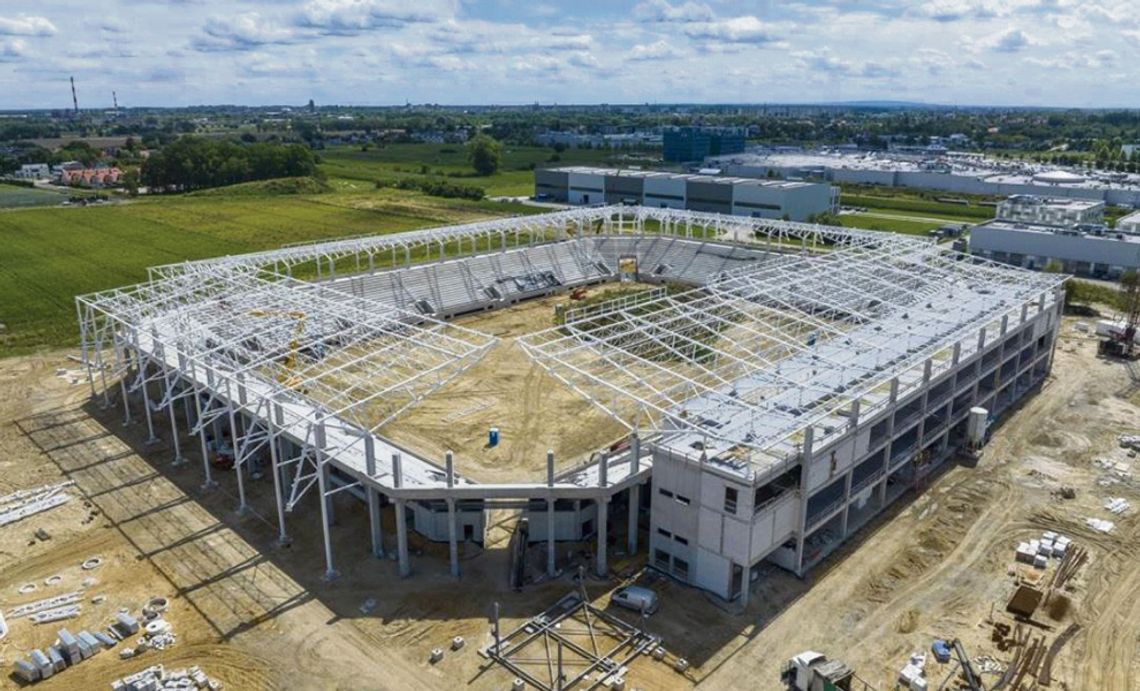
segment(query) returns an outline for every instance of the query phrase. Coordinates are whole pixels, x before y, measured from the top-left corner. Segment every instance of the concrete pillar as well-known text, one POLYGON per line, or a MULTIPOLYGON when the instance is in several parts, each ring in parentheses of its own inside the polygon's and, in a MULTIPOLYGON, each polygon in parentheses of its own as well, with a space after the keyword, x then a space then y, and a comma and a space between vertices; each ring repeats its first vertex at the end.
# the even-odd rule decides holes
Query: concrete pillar
POLYGON ((556 528, 555 513, 555 499, 553 493, 555 478, 554 451, 547 450, 547 485, 549 489, 547 500, 547 573, 549 577, 554 577, 556 569, 555 532, 556 528))
MULTIPOLYGON (((454 498, 447 497, 449 537, 449 554, 451 575, 456 578, 460 576, 457 541, 457 528, 456 503, 454 498)), ((454 487, 454 459, 452 451, 447 451, 445 457, 447 488, 454 487)))
MULTIPOLYGON (((371 548, 372 555, 377 558, 384 558, 380 506, 381 497, 379 491, 366 482, 364 488, 366 493, 369 517, 371 548)), ((365 462, 366 474, 370 479, 376 477, 375 445, 374 437, 370 434, 364 437, 365 447, 365 462)))
POLYGON ((329 469, 327 460, 324 455, 325 437, 325 428, 324 423, 319 423, 316 428, 314 436, 317 467, 317 474, 326 564, 325 581, 335 580, 339 575, 334 567, 331 543, 331 517, 328 508, 332 497, 327 495, 329 488, 329 469))
POLYGON ((282 472, 280 466, 282 452, 281 443, 277 436, 277 428, 283 424, 283 412, 279 404, 273 403, 271 410, 271 416, 267 423, 268 442, 271 456, 271 469, 273 477, 279 530, 278 546, 287 546, 291 541, 287 534, 285 526, 285 500, 283 492, 282 472))
MULTIPOLYGON (((406 577, 411 574, 408 554, 408 538, 405 512, 406 500, 397 498, 394 502, 395 506, 397 539, 398 570, 401 577, 406 577)), ((392 454, 392 470, 394 487, 398 489, 402 487, 401 455, 398 451, 392 454)))
POLYGON ((596 574, 600 577, 605 577, 607 572, 607 545, 606 541, 608 529, 608 497, 600 496, 597 501, 597 523, 598 527, 596 565, 596 574))
POLYGON ((131 423, 131 416, 126 379, 129 373, 120 378, 120 386, 124 412, 124 419, 122 425, 125 427, 131 423))
POLYGON ((802 576, 803 568, 804 547, 806 535, 806 524, 808 504, 808 484, 809 470, 812 458, 814 428, 809 425, 804 431, 804 437, 802 445, 802 456, 800 488, 801 500, 799 523, 797 534, 796 563, 795 574, 802 576))
MULTIPOLYGON (((199 434, 204 474, 204 481, 201 488, 204 492, 215 488, 217 484, 212 477, 211 467, 208 448, 205 433, 205 425, 199 425, 199 434)), ((199 422, 203 419, 200 397, 195 389, 193 396, 196 415, 199 422)))
MULTIPOLYGON (((177 417, 175 411, 175 404, 172 399, 168 407, 167 407, 171 429, 171 436, 173 445, 174 457, 172 464, 175 466, 180 466, 186 463, 186 459, 181 456, 180 449, 180 445, 177 422, 177 417)), ((170 394, 168 386, 168 395, 170 394)))
POLYGON ((148 431, 148 437, 145 443, 149 445, 157 443, 158 439, 156 435, 150 403, 147 379, 147 367, 141 355, 140 351, 136 349, 137 362, 137 366, 140 376, 140 387, 142 395, 144 413, 148 431))
POLYGON ((741 607, 746 610, 749 603, 750 591, 750 568, 746 565, 740 565, 742 569, 741 607))
MULTIPOLYGON (((627 551, 630 556, 636 555, 638 544, 638 524, 640 497, 640 484, 632 484, 629 489, 629 511, 628 522, 627 551)), ((630 452, 631 456, 630 467, 630 476, 636 475, 640 469, 640 440, 636 431, 630 436, 630 452)))

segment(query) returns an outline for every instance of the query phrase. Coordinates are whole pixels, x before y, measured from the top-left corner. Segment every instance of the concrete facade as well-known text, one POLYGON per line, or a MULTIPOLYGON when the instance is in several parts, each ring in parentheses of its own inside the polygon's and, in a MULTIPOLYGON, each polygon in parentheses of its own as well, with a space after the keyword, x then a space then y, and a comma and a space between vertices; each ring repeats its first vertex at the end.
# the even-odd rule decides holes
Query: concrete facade
POLYGON ((1110 231, 1097 233, 1042 225, 1018 224, 1005 221, 992 221, 974 227, 970 233, 969 246, 971 254, 1006 264, 1040 270, 1055 262, 1062 272, 1099 278, 1114 279, 1127 271, 1140 269, 1140 236, 1110 231))
POLYGON ((939 365, 929 360, 920 379, 893 379, 888 404, 863 417, 853 410, 848 428, 816 446, 808 434, 802 453, 789 464, 749 480, 708 462, 697 450, 683 455, 672 449, 655 448, 650 539, 650 564, 680 580, 729 599, 746 596, 745 578, 756 578, 761 564, 768 561, 802 576, 886 507, 940 467, 965 442, 967 418, 971 407, 984 406, 995 420, 1042 381, 1049 371, 1064 302, 1060 293, 1022 311, 1020 317, 1002 319, 1000 329, 988 329, 965 337, 979 345, 965 357, 962 348, 956 348, 950 361, 939 365))
POLYGON ((1081 224, 1102 224, 1104 219, 1105 202, 1089 200, 1048 198, 1030 195, 1013 195, 998 204, 996 219, 1031 224, 1062 226, 1066 227, 1081 224))
POLYGON ((1115 226, 1117 232, 1133 235, 1140 235, 1140 211, 1136 211, 1118 219, 1115 226))
POLYGON ((838 208, 838 190, 824 184, 672 173, 653 171, 607 169, 586 167, 568 167, 535 171, 535 195, 539 198, 573 204, 623 204, 682 209, 705 212, 797 221, 804 221, 817 214, 837 212, 838 208))

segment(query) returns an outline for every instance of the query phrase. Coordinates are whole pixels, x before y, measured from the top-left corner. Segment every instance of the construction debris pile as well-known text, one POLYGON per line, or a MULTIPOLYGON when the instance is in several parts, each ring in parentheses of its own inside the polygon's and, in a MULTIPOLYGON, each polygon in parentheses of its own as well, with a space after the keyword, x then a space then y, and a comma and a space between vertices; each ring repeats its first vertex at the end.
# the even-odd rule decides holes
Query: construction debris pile
POLYGON ((64 504, 71 499, 71 495, 64 492, 65 489, 75 484, 73 480, 47 485, 27 490, 20 490, 0 497, 0 526, 4 526, 21 520, 29 516, 40 513, 64 504))
POLYGON ((218 691, 225 687, 221 682, 206 675, 198 666, 168 671, 161 665, 154 665, 134 674, 110 682, 112 691, 150 691, 171 690, 186 691, 192 689, 218 691))

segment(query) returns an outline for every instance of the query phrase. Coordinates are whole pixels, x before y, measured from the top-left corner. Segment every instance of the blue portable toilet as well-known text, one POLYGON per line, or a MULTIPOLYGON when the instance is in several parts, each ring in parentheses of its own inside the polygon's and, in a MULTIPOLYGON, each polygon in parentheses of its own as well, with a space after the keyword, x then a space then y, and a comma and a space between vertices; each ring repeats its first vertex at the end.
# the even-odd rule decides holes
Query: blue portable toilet
POLYGON ((489 429, 488 442, 488 447, 495 447, 498 445, 500 436, 498 427, 493 427, 489 429))

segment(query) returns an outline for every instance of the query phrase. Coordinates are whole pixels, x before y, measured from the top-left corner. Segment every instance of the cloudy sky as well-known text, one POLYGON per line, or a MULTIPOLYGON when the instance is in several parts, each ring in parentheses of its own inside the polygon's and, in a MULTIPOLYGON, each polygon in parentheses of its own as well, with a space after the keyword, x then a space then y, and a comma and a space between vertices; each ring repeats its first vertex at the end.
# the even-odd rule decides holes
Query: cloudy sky
POLYGON ((81 107, 109 107, 113 88, 121 105, 268 104, 316 102, 325 104, 480 103, 807 102, 875 99, 968 105, 1140 106, 1140 14, 1135 0, 671 0, 237 0, 1 0, 0 5, 0 109, 70 107, 67 76, 76 76, 81 107))

